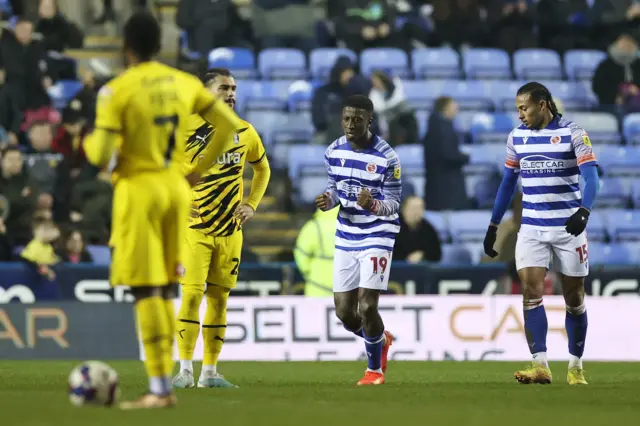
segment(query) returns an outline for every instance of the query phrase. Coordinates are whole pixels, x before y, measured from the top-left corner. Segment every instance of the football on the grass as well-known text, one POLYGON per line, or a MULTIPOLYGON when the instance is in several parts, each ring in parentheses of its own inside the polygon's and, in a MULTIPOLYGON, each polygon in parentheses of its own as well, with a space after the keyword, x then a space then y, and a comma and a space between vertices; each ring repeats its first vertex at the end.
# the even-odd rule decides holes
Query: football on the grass
POLYGON ((71 403, 76 406, 91 405, 110 406, 116 402, 119 392, 117 372, 111 366, 99 361, 87 361, 73 368, 68 379, 68 392, 71 403))

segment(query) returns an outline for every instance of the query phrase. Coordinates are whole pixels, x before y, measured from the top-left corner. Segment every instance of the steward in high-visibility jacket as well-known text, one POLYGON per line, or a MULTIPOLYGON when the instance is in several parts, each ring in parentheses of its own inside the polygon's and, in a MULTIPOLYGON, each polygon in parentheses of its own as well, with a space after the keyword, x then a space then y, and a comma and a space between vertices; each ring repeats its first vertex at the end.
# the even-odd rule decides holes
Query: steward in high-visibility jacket
POLYGON ((326 211, 317 210, 313 217, 303 226, 296 241, 294 252, 295 261, 305 280, 305 296, 318 297, 333 296, 333 258, 335 247, 336 224, 339 207, 326 211))

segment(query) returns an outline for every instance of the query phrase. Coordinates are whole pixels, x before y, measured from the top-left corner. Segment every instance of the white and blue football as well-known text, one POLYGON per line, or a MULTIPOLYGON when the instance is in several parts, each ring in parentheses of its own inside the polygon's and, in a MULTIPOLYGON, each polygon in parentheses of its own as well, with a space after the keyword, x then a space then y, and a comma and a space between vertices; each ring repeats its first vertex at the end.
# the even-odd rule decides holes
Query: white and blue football
POLYGON ((117 373, 111 366, 99 361, 87 361, 75 367, 71 372, 68 379, 68 393, 71 403, 76 406, 91 405, 110 406, 114 404, 118 398, 119 394, 118 377, 117 373))

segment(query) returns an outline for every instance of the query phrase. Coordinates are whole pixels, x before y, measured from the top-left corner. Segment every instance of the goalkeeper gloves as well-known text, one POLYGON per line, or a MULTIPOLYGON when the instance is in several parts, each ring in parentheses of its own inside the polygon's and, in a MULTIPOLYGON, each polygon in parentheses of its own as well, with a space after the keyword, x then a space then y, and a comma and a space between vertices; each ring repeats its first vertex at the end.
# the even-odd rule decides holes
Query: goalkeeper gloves
POLYGON ((570 234, 574 236, 580 235, 586 228, 588 220, 590 213, 586 208, 580 207, 567 221, 565 225, 565 230, 570 234))

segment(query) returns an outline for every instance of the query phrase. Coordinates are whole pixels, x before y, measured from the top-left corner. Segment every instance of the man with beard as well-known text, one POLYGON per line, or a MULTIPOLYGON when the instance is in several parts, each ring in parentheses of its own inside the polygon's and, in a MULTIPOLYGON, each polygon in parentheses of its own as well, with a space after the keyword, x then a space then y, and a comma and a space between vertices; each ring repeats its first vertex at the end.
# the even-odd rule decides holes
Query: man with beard
MULTIPOLYGON (((182 301, 176 324, 180 361, 180 370, 173 380, 174 387, 190 388, 195 386, 192 361, 196 341, 200 332, 200 320, 199 309, 204 294, 207 302, 202 327, 204 346, 203 364, 197 386, 203 388, 236 388, 217 372, 217 363, 226 333, 227 300, 231 289, 236 286, 243 242, 242 225, 252 218, 267 188, 270 176, 270 168, 262 142, 254 127, 247 122, 241 120, 234 136, 225 142, 222 154, 204 175, 202 183, 192 189, 192 206, 184 245, 185 255, 185 273, 180 282, 182 286, 182 301), (254 171, 249 198, 243 202, 243 181, 244 167, 248 161, 254 171)), ((197 115, 191 115, 186 150, 185 166, 188 170, 198 163, 201 154, 218 130, 197 115)), ((203 79, 204 84, 216 97, 225 101, 232 109, 235 105, 237 84, 229 69, 214 68, 207 71, 203 79)))

